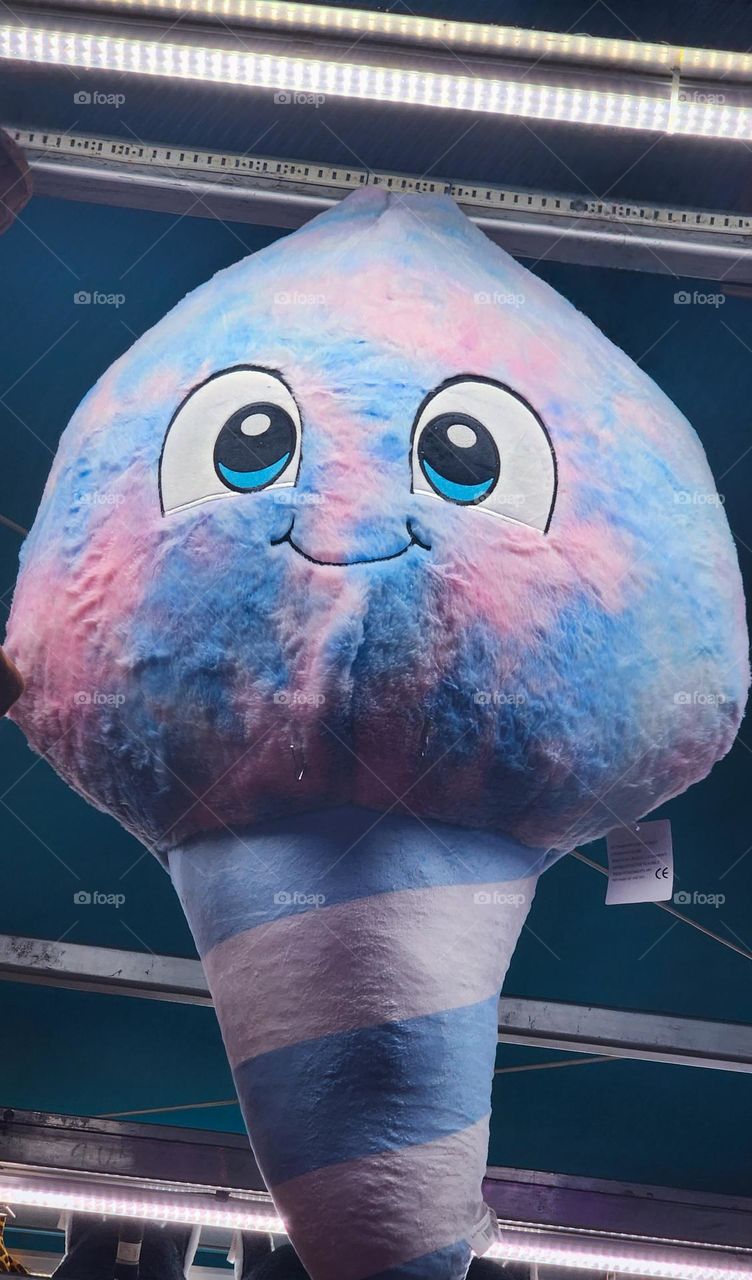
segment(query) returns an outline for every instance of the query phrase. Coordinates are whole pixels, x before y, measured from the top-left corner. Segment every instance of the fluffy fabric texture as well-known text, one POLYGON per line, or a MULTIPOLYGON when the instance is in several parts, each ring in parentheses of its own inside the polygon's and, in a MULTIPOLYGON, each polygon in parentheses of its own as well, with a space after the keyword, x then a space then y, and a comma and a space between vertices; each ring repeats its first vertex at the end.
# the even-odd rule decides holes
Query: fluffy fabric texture
MULTIPOLYGON (((64 433, 34 528, 25 544, 7 644, 28 685, 12 715, 68 781, 152 847, 166 850, 193 834, 320 806, 356 803, 379 810, 403 802, 414 813, 564 850, 644 813, 705 775, 734 739, 749 682, 742 591, 735 551, 701 446, 686 420, 641 371, 568 303, 489 241, 446 198, 390 196, 378 188, 357 193, 288 238, 225 270, 182 302, 101 377, 64 433), (435 387, 461 374, 494 379, 525 399, 544 424, 555 453, 559 485, 548 531, 411 490, 411 429, 421 402, 435 387), (158 484, 159 460, 169 423, 186 394, 217 371, 249 364, 280 372, 301 410, 302 457, 295 487, 238 494, 162 515, 158 484), (293 517, 296 543, 318 560, 342 562, 395 554, 414 532, 420 541, 392 560, 341 567, 313 563, 282 541, 293 517)), ((221 423, 208 422, 204 449, 210 455, 221 423)))

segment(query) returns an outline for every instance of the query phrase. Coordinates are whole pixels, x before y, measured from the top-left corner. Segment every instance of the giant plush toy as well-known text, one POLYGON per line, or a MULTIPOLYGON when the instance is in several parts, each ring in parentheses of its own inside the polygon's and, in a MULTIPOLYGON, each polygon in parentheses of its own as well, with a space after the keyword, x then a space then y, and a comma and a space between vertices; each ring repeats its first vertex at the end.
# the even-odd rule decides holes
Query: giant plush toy
POLYGON ((206 969, 254 1151, 295 1247, 312 1280, 460 1280, 490 1237, 482 1199, 499 990, 540 873, 565 850, 639 817, 704 776, 733 743, 749 683, 742 589, 733 545, 702 448, 688 423, 646 376, 567 302, 486 239, 449 200, 364 189, 291 236, 224 271, 181 303, 102 376, 65 431, 23 559, 6 644, 27 686, 12 713, 31 741, 75 788, 151 848, 173 877, 206 969))

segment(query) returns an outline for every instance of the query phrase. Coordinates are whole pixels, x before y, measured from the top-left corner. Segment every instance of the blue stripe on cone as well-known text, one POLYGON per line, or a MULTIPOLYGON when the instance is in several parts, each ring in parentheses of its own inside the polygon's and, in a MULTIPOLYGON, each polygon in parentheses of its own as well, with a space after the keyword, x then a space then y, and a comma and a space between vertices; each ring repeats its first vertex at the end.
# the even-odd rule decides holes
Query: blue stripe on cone
POLYGON ((329 1036, 260 1055, 236 1068, 235 1081, 249 1132, 262 1171, 270 1186, 335 1163, 436 1140, 474 1124, 489 1113, 498 1003, 496 995, 477 1004, 436 1014, 329 1036))
POLYGON ((469 1246, 464 1240, 449 1247, 427 1254, 371 1277, 370 1280, 444 1280, 448 1277, 464 1280, 471 1261, 472 1254, 469 1246))
POLYGON ((560 853, 525 847, 500 835, 462 829, 439 823, 427 823, 397 814, 379 815, 363 808, 348 807, 310 813, 254 827, 233 837, 227 830, 208 835, 170 855, 169 869, 184 905, 190 900, 189 918, 198 949, 202 956, 217 944, 251 927, 317 908, 320 899, 331 905, 388 891, 452 884, 476 884, 517 879, 543 871, 560 853), (414 850, 418 828, 419 854, 414 850))

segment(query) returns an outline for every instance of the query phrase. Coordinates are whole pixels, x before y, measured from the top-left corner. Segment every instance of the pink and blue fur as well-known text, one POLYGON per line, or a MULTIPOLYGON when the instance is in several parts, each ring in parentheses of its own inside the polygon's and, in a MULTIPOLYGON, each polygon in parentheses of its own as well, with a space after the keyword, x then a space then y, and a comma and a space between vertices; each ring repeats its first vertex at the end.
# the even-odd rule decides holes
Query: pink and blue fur
POLYGON ((6 643, 28 686, 14 713, 32 743, 88 800, 113 814, 169 866, 204 960, 252 1140, 263 1172, 312 1280, 459 1280, 467 1271, 485 1158, 498 992, 540 871, 564 850, 642 815, 703 777, 734 741, 749 684, 743 598, 733 541, 701 446, 689 424, 647 377, 572 306, 486 239, 447 199, 392 196, 377 188, 363 190, 293 235, 223 272, 183 301, 99 380, 64 433, 36 522, 26 543, 6 643), (556 493, 547 530, 413 489, 411 438, 418 409, 434 389, 461 377, 492 380, 523 400, 542 423, 556 461, 556 493), (301 456, 294 483, 162 511, 158 471, 170 422, 194 389, 225 370, 248 366, 280 374, 300 410, 301 456))

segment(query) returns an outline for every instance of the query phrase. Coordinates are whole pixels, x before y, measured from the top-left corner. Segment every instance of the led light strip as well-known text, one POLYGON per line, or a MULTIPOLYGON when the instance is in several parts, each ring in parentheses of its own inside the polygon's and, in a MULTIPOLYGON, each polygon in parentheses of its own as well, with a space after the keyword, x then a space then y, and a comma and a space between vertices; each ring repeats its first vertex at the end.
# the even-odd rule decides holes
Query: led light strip
POLYGON ((501 1242, 492 1245, 484 1256, 505 1261, 516 1261, 534 1265, 555 1266, 627 1276, 654 1277, 658 1280, 741 1280, 751 1274, 750 1261, 720 1259, 717 1253, 703 1261, 701 1248, 693 1258, 693 1251, 682 1249, 681 1254, 669 1248, 663 1256, 654 1249, 651 1255, 645 1249, 629 1248, 622 1243, 601 1238, 591 1242, 582 1240, 549 1240, 543 1232, 529 1231, 529 1243, 524 1242, 526 1233, 516 1231, 508 1234, 502 1229, 501 1242))
MULTIPOLYGON (((0 58, 37 64, 139 74, 259 88, 321 98, 329 96, 398 103, 665 133, 669 123, 670 95, 654 96, 567 87, 365 64, 343 63, 144 39, 4 24, 0 26, 0 58)), ((671 117, 671 132, 744 141, 752 140, 752 108, 691 99, 678 101, 671 117)))
MULTIPOLYGON (((279 0, 93 0, 99 11, 177 14, 253 24, 275 29, 357 37, 376 37, 498 54, 502 53, 540 58, 551 57, 581 64, 622 65, 666 71, 680 64, 685 74, 712 73, 752 78, 752 54, 737 51, 678 47, 667 44, 645 43, 634 40, 595 37, 590 35, 531 30, 509 26, 438 19, 408 14, 363 10, 279 0)), ((65 7, 77 7, 92 0, 66 0, 65 7)))
MULTIPOLYGON (((506 1261, 514 1261, 669 1280, 737 1280, 750 1274, 750 1262, 719 1256, 717 1250, 701 1259, 705 1249, 698 1249, 696 1261, 692 1250, 676 1250, 672 1245, 660 1253, 652 1241, 633 1246, 603 1237, 569 1239, 533 1229, 522 1229, 502 1224, 500 1240, 492 1245, 485 1256, 506 1261)), ((130 1194, 127 1188, 98 1191, 70 1187, 63 1189, 49 1183, 0 1178, 0 1203, 119 1217, 134 1218, 142 1221, 218 1227, 223 1229, 285 1234, 285 1225, 278 1216, 237 1198, 225 1200, 221 1205, 207 1204, 207 1196, 164 1195, 157 1192, 130 1194)))
POLYGON ((286 1230, 282 1221, 275 1213, 249 1207, 239 1199, 220 1201, 216 1206, 207 1204, 205 1198, 180 1198, 175 1195, 131 1195, 125 1187, 110 1191, 77 1190, 74 1186, 64 1189, 57 1189, 46 1184, 0 1179, 0 1203, 131 1218, 152 1222, 210 1226, 227 1229, 285 1234, 286 1230))

